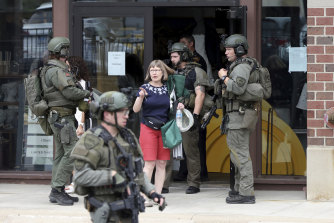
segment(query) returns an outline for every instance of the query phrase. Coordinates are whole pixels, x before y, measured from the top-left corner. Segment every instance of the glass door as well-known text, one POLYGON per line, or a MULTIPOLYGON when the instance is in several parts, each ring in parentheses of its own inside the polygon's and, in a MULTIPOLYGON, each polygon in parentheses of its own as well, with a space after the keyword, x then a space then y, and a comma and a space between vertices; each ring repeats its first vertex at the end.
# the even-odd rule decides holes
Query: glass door
MULTIPOLYGON (((122 91, 128 95, 130 100, 134 100, 138 87, 144 82, 144 69, 152 59, 152 41, 149 33, 152 33, 152 9, 148 7, 140 7, 136 8, 128 7, 100 7, 95 3, 93 8, 87 3, 79 6, 74 5, 73 13, 74 11, 73 33, 70 40, 73 44, 73 54, 83 57, 89 69, 91 87, 103 92, 110 91, 122 91)), ((128 127, 132 129, 138 137, 139 134, 139 114, 131 114, 128 123, 128 127)))

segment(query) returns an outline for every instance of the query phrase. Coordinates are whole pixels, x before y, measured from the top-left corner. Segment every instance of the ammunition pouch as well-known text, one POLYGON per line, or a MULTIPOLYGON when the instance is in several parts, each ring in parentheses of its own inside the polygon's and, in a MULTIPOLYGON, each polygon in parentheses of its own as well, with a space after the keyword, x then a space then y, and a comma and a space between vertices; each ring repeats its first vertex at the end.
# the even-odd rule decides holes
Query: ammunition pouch
POLYGON ((45 134, 46 135, 53 135, 53 131, 52 130, 49 122, 48 121, 48 117, 46 116, 39 116, 38 118, 38 122, 45 134))
POLYGON ((258 117, 257 118, 258 114, 257 111, 253 109, 245 109, 244 115, 242 123, 242 128, 245 128, 250 130, 250 132, 254 131, 255 130, 258 117))

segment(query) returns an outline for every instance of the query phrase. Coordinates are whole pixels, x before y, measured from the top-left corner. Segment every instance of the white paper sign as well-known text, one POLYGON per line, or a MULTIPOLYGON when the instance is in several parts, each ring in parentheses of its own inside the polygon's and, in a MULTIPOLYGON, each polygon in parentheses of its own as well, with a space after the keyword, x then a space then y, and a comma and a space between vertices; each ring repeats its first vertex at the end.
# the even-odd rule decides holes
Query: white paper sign
POLYGON ((53 143, 53 136, 40 136, 28 135, 27 138, 27 145, 41 145, 46 146, 46 145, 51 147, 52 149, 53 143))
POLYGON ((307 47, 290 47, 289 50, 289 72, 306 72, 307 70, 307 47))
POLYGON ((108 52, 108 75, 115 76, 119 75, 120 76, 125 76, 125 52, 108 52))
POLYGON ((43 148, 37 147, 27 147, 26 150, 26 156, 29 157, 41 157, 46 158, 44 157, 53 158, 53 151, 52 147, 43 148))

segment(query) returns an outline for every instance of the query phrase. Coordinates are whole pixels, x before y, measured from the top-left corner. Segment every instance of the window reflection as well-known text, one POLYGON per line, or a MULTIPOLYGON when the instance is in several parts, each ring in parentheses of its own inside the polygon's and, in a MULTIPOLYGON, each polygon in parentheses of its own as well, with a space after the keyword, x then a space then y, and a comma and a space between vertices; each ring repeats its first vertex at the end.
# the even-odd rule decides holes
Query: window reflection
POLYGON ((289 72, 289 51, 291 47, 306 47, 306 15, 304 14, 306 7, 306 0, 303 1, 291 1, 287 4, 270 1, 263 1, 262 16, 262 64, 267 67, 271 74, 272 88, 272 96, 267 101, 263 103, 262 122, 262 174, 291 175, 304 175, 306 168, 306 142, 307 138, 306 131, 306 73, 302 71, 298 72, 289 72))
MULTIPOLYGON (((143 65, 144 55, 144 18, 140 17, 100 17, 98 18, 91 17, 83 19, 83 53, 85 61, 87 61, 91 71, 92 77, 90 77, 92 87, 97 88, 99 91, 104 92, 114 90, 121 90, 129 96, 130 100, 134 100, 139 87, 143 83, 144 77, 143 65), (108 75, 108 61, 108 52, 125 52, 125 74, 121 76, 114 76, 111 70, 109 73, 112 75, 108 75)), ((131 113, 127 126, 134 131, 137 136, 139 135, 139 114, 135 114, 131 113)))

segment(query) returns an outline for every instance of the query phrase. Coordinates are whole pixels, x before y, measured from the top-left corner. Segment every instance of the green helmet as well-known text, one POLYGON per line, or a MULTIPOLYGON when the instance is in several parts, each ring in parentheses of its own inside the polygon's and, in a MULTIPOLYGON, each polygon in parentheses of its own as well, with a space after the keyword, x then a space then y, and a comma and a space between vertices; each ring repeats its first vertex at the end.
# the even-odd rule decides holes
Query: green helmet
POLYGON ((185 44, 180 42, 177 42, 172 45, 172 46, 169 50, 169 56, 172 53, 177 52, 181 55, 180 56, 181 61, 185 61, 185 62, 189 60, 190 58, 190 53, 188 48, 185 44))
POLYGON ((109 111, 111 112, 119 110, 123 108, 127 108, 131 105, 126 95, 120 92, 114 91, 110 91, 104 93, 100 96, 99 101, 97 101, 90 103, 90 108, 91 112, 95 115, 97 119, 102 120, 102 117, 103 111, 109 111))
POLYGON ((236 34, 232 35, 227 38, 226 39, 224 43, 225 48, 234 48, 235 52, 237 56, 241 56, 247 54, 248 48, 249 48, 247 40, 245 36, 239 34, 236 34))
POLYGON ((58 53, 62 55, 68 53, 64 51, 69 51, 67 50, 63 50, 62 52, 62 49, 68 49, 70 45, 70 42, 68 38, 64 37, 53 37, 48 44, 48 51, 55 54, 58 53))

